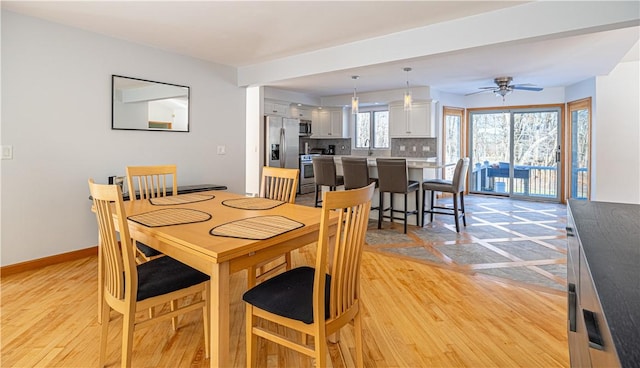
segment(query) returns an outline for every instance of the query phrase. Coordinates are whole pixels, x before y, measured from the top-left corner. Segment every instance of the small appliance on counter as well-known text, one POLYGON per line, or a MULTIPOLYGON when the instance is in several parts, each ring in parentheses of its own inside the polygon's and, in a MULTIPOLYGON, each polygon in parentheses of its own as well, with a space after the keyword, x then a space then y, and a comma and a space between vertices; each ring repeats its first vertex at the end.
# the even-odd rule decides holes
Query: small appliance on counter
POLYGON ((322 148, 312 148, 309 150, 309 154, 312 155, 321 155, 326 154, 326 151, 322 148))
POLYGON ((335 155, 335 145, 328 145, 327 154, 330 155, 335 155))

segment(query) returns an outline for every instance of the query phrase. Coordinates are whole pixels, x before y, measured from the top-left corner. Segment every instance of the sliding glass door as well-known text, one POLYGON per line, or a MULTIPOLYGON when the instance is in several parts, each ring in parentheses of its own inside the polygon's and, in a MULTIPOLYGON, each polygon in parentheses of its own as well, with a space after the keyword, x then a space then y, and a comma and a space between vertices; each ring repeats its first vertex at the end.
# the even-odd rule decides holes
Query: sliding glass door
POLYGON ((478 193, 486 193, 525 198, 533 198, 556 201, 560 201, 560 178, 559 174, 560 156, 560 142, 561 108, 524 109, 512 109, 504 111, 471 111, 470 116, 470 131, 472 167, 470 173, 470 191, 478 193))
POLYGON ((590 199, 590 147, 591 125, 591 98, 567 103, 570 119, 569 127, 570 131, 570 165, 571 169, 570 174, 570 185, 569 198, 576 199, 590 199))

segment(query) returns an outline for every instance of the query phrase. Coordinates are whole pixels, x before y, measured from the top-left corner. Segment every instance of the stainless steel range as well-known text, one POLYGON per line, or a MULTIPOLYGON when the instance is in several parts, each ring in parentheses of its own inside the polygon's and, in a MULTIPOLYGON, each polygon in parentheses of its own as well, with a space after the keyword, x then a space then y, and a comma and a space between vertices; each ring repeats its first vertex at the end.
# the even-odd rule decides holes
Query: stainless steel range
POLYGON ((304 194, 311 193, 315 191, 315 183, 313 167, 312 162, 312 157, 321 155, 317 154, 306 154, 304 155, 300 155, 300 169, 299 192, 300 194, 304 194))

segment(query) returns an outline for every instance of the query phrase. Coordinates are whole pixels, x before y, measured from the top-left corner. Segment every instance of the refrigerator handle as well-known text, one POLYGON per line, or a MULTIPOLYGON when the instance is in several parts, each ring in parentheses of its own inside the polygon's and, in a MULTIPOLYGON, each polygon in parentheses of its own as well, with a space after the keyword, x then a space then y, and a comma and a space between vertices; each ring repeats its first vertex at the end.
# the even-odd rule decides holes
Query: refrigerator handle
POLYGON ((281 127, 280 132, 280 148, 281 146, 280 155, 280 167, 283 168, 285 167, 286 159, 286 151, 287 151, 285 135, 285 129, 281 127))

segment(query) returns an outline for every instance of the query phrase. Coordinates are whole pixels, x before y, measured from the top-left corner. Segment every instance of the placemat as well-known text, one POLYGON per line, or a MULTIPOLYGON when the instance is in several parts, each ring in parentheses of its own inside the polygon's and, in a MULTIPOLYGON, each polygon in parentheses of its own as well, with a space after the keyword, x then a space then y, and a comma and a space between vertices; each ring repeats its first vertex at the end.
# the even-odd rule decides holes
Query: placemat
POLYGON ((169 209, 164 209, 152 211, 136 215, 129 216, 128 219, 148 227, 156 227, 185 224, 201 222, 207 221, 213 217, 208 213, 197 210, 178 208, 167 208, 169 209))
POLYGON ((262 216, 244 219, 231 222, 217 226, 210 230, 210 235, 256 240, 264 240, 296 229, 304 226, 304 224, 282 216, 273 215, 271 216, 262 216))
POLYGON ((150 203, 153 205, 161 205, 159 206, 168 205, 172 205, 192 203, 209 200, 216 197, 213 195, 192 193, 194 194, 185 194, 174 196, 169 196, 153 198, 150 199, 150 203))
POLYGON ((234 208, 252 210, 265 210, 274 208, 281 205, 286 203, 282 201, 259 197, 249 197, 245 198, 228 199, 222 202, 223 205, 234 208))

